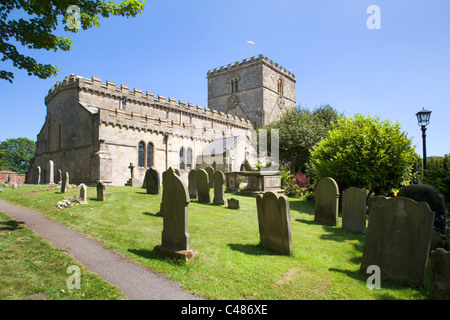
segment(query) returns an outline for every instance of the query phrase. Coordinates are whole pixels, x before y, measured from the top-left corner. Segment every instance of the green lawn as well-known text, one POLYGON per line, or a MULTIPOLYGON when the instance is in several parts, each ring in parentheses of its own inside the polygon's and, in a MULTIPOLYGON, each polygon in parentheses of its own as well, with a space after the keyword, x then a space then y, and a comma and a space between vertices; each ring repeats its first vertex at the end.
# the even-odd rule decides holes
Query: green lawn
POLYGON ((126 297, 115 287, 104 281, 98 276, 90 272, 72 259, 67 253, 54 247, 18 222, 11 219, 1 211, 0 214, 0 300, 99 300, 125 299, 126 297), (67 281, 74 273, 67 273, 68 267, 73 265, 78 266, 80 270, 80 288, 68 289, 67 281))
MULTIPOLYGON (((189 205, 189 230, 192 249, 198 252, 197 258, 187 265, 168 260, 152 250, 161 242, 163 218, 154 214, 159 211, 161 195, 147 195, 144 189, 128 187, 107 187, 106 202, 89 199, 87 204, 59 210, 55 207, 57 202, 79 194, 79 189, 70 189, 67 194, 60 194, 57 187, 40 186, 5 190, 0 197, 43 213, 48 217, 59 221, 83 233, 98 239, 123 255, 155 270, 178 282, 188 291, 210 299, 402 299, 429 299, 429 288, 418 288, 394 285, 382 282, 380 290, 369 290, 366 285, 367 275, 359 273, 364 236, 344 231, 339 226, 333 227, 314 223, 314 203, 290 198, 290 206, 293 246, 293 256, 279 256, 259 246, 259 236, 255 198, 226 194, 226 196, 240 199, 241 210, 235 210, 197 203, 194 199, 189 205)), ((95 188, 88 188, 88 195, 93 196, 97 193, 95 188)))

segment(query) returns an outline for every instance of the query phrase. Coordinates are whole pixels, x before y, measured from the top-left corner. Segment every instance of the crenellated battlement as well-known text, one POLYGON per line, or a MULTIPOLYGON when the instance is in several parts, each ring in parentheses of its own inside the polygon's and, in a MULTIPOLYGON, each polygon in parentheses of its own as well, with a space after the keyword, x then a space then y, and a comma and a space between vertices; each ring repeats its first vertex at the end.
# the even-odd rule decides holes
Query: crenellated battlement
POLYGON ((90 79, 77 75, 72 74, 62 81, 58 81, 48 92, 45 98, 46 105, 58 92, 70 89, 77 88, 84 91, 90 91, 100 95, 109 96, 118 99, 125 99, 133 103, 145 105, 149 107, 157 107, 175 111, 189 113, 216 121, 220 121, 243 127, 251 128, 252 124, 249 120, 205 107, 197 105, 170 97, 167 98, 161 94, 156 96, 151 92, 146 91, 145 94, 141 89, 135 88, 131 91, 128 85, 122 84, 118 87, 115 82, 108 80, 103 84, 100 78, 94 76, 90 79))
POLYGON ((229 71, 233 69, 243 67, 262 62, 271 67, 291 78, 295 81, 295 76, 292 72, 281 66, 277 63, 261 54, 257 57, 254 56, 249 59, 240 60, 226 66, 222 66, 208 71, 207 76, 211 77, 222 72, 229 71))

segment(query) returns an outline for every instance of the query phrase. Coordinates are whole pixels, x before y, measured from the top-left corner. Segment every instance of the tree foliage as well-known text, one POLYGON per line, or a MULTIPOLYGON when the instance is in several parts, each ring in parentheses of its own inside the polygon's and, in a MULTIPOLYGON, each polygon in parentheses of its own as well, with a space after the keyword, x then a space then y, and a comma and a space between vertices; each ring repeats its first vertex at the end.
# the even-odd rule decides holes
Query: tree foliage
POLYGON ((340 118, 337 124, 319 144, 312 149, 310 162, 312 170, 316 175, 317 180, 323 177, 331 177, 336 180, 341 190, 351 187, 358 187, 367 191, 369 196, 374 193, 379 194, 386 194, 391 192, 393 188, 399 188, 402 183, 411 179, 410 175, 417 157, 411 139, 402 131, 398 123, 393 124, 389 121, 382 121, 377 117, 373 118, 369 116, 356 115, 352 118, 340 118))
MULTIPOLYGON (((60 50, 66 51, 70 50, 72 42, 68 37, 54 35, 59 22, 65 23, 64 30, 70 32, 76 32, 80 29, 84 30, 99 26, 99 17, 105 17, 116 16, 133 17, 142 12, 145 0, 125 0, 118 4, 113 1, 101 0, 86 0, 82 1, 68 0, 3 0, 0 5, 0 52, 3 56, 1 61, 11 61, 15 68, 27 70, 28 74, 44 79, 57 74, 58 68, 49 64, 40 64, 33 58, 20 53, 15 43, 19 43, 20 45, 29 49, 42 49, 55 51, 60 50), (75 12, 67 9, 72 5, 76 5, 79 9, 81 25, 77 28, 70 28, 67 22, 73 20, 75 12), (28 19, 21 17, 25 15, 28 19)), ((13 72, 0 69, 0 79, 12 82, 14 78, 13 72)))
POLYGON ((26 173, 30 165, 30 160, 34 157, 35 151, 35 142, 26 138, 15 138, 13 139, 8 139, 0 143, 0 169, 13 171, 19 173, 26 173))
POLYGON ((325 137, 328 131, 341 115, 329 105, 323 105, 311 111, 308 109, 301 107, 289 109, 281 116, 279 120, 265 127, 269 131, 275 129, 279 129, 279 152, 280 162, 289 164, 291 173, 296 173, 301 170, 305 170, 305 164, 309 161, 310 151, 312 147, 325 137))

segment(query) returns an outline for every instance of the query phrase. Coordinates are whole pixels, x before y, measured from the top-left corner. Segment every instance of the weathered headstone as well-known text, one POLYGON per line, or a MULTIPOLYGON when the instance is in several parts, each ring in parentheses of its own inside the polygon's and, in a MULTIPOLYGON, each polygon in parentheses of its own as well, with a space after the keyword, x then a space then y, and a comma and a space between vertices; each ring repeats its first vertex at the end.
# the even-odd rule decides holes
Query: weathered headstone
POLYGON ((158 171, 151 167, 146 171, 145 178, 145 182, 147 193, 148 194, 159 194, 160 190, 160 184, 159 175, 158 171))
POLYGON ((80 193, 81 203, 87 203, 87 186, 84 184, 80 184, 80 193))
POLYGON ((229 209, 238 209, 240 208, 240 204, 238 199, 234 198, 230 198, 228 199, 227 200, 227 204, 229 209))
POLYGON ((209 188, 212 188, 213 186, 213 176, 215 172, 215 170, 212 166, 208 166, 204 169, 207 172, 208 176, 208 184, 209 188))
POLYGON ((197 191, 198 202, 203 203, 211 203, 210 194, 208 175, 207 172, 203 169, 197 169, 195 177, 196 177, 196 181, 197 191))
POLYGON ((35 183, 39 185, 40 183, 41 185, 41 174, 42 176, 41 168, 42 167, 38 166, 36 168, 36 181, 35 183))
POLYGON ((188 186, 189 194, 191 199, 196 199, 197 197, 197 193, 196 180, 195 175, 196 177, 196 169, 193 169, 189 172, 188 177, 188 186))
POLYGON ((315 214, 314 221, 331 225, 336 225, 338 220, 339 200, 339 189, 337 184, 335 180, 329 177, 321 178, 316 187, 315 194, 315 214))
POLYGON ((163 184, 162 206, 164 211, 163 218, 162 244, 155 247, 155 251, 161 252, 170 257, 182 259, 188 262, 195 257, 196 252, 190 249, 190 238, 188 230, 188 205, 190 201, 189 195, 186 187, 179 176, 175 174, 173 169, 169 168, 166 172, 163 184))
POLYGON ((223 172, 219 170, 218 170, 214 172, 213 177, 213 183, 214 193, 213 204, 222 206, 225 205, 224 185, 225 181, 225 176, 223 172))
MULTIPOLYGON (((401 188, 396 196, 401 197, 406 197, 414 200, 418 202, 422 201, 428 203, 431 209, 435 214, 434 225, 433 227, 435 231, 439 233, 442 239, 441 243, 445 243, 446 227, 446 214, 445 199, 441 192, 434 187, 430 185, 417 184, 413 184, 401 188)), ((438 242, 432 249, 436 248, 437 246, 441 246, 438 242)))
POLYGON ((54 164, 52 160, 50 160, 47 162, 46 169, 46 183, 49 184, 53 184, 54 182, 54 164))
POLYGON ((434 213, 426 202, 417 202, 411 199, 402 197, 389 198, 382 196, 376 196, 372 202, 367 232, 364 245, 360 272, 365 274, 369 266, 374 265, 379 266, 381 273, 381 277, 388 281, 423 286, 429 251, 434 217, 434 213))
POLYGON ((180 178, 181 176, 179 169, 175 168, 173 170, 175 174, 179 176, 180 178))
POLYGON ((450 252, 448 252, 442 248, 438 248, 432 251, 430 255, 431 282, 431 291, 435 299, 447 300, 450 299, 450 252))
POLYGON ((358 188, 352 187, 343 191, 342 200, 342 229, 352 232, 360 234, 364 234, 366 231, 366 193, 362 190, 358 188))
POLYGON ((105 201, 105 185, 102 181, 98 181, 97 184, 97 200, 100 201, 105 201))
POLYGON ((61 193, 66 193, 68 188, 69 182, 69 173, 67 172, 65 172, 61 185, 61 193))
POLYGON ((62 182, 62 177, 63 177, 62 175, 62 171, 59 169, 57 172, 57 176, 58 184, 62 182))
POLYGON ((283 195, 279 195, 271 191, 267 191, 262 195, 257 195, 256 199, 261 246, 280 254, 291 255, 293 246, 292 242, 290 216, 289 201, 287 197, 283 195))

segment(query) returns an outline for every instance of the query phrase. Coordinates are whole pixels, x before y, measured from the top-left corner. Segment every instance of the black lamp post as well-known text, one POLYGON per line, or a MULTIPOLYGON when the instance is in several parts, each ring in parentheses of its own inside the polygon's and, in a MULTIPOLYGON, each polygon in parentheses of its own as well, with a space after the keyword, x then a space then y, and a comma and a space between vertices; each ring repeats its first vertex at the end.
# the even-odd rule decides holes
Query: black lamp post
POLYGON ((430 120, 431 111, 429 111, 424 109, 416 113, 416 116, 418 121, 418 125, 421 126, 423 145, 423 170, 425 170, 427 166, 426 151, 426 126, 429 124, 430 120))

